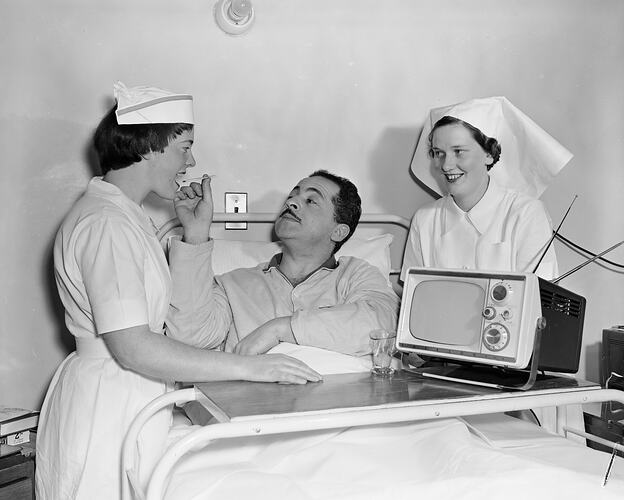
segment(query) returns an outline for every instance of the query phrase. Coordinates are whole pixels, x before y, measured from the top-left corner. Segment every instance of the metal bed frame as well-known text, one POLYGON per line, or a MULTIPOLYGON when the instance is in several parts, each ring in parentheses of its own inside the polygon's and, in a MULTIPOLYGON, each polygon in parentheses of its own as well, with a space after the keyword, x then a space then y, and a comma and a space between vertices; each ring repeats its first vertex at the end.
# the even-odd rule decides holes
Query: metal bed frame
MULTIPOLYGON (((261 223, 272 223, 277 219, 277 214, 273 213, 221 213, 213 213, 213 223, 238 222, 261 223)), ((393 214, 371 214, 363 213, 360 218, 359 224, 384 225, 395 225, 400 227, 406 231, 409 231, 410 225, 410 220, 401 216, 393 214)), ((179 220, 174 217, 163 224, 157 232, 157 236, 162 242, 172 230, 180 226, 179 220)), ((394 267, 390 274, 395 275, 400 274, 400 269, 394 267)))
MULTIPOLYGON (((206 402, 206 396, 195 387, 170 392, 155 399, 139 413, 128 430, 122 450, 122 499, 157 500, 162 498, 170 475, 174 467, 185 454, 216 439, 289 433, 304 431, 434 419, 521 410, 557 406, 557 430, 560 435, 574 434, 624 452, 624 446, 594 436, 585 432, 567 427, 565 412, 558 409, 573 404, 600 403, 610 401, 624 403, 624 392, 613 389, 602 389, 598 384, 576 390, 554 391, 538 393, 534 391, 518 392, 501 392, 449 400, 402 402, 355 408, 338 408, 331 410, 281 414, 271 414, 232 418, 228 421, 211 424, 191 432, 170 447, 162 456, 154 469, 146 491, 143 492, 137 478, 133 452, 140 432, 147 421, 160 410, 168 406, 193 401, 206 402)), ((213 222, 252 222, 269 223, 274 221, 276 216, 272 213, 238 214, 214 213, 213 222)), ((410 221, 400 216, 380 214, 363 214, 360 223, 395 224, 409 230, 410 221)), ((180 225, 176 218, 163 225, 158 234, 159 238, 165 238, 171 230, 180 225)))
MULTIPOLYGON (((145 495, 136 480, 133 447, 143 426, 156 412, 170 405, 200 400, 206 397, 195 387, 174 391, 156 398, 137 415, 127 434, 123 449, 122 460, 124 491, 123 499, 135 498, 142 500, 162 500, 169 477, 178 461, 189 452, 219 439, 290 433, 296 432, 435 419, 511 411, 551 406, 561 407, 572 404, 600 403, 610 401, 624 403, 624 392, 612 389, 603 389, 597 387, 568 392, 533 394, 529 392, 505 392, 492 396, 477 396, 464 400, 400 403, 352 409, 338 409, 331 411, 293 413, 282 415, 271 414, 251 417, 239 417, 226 422, 215 423, 190 432, 167 450, 156 465, 145 495)), ((594 436, 585 432, 567 427, 565 419, 565 412, 557 411, 557 424, 561 435, 575 434, 600 443, 623 452, 624 446, 594 436)))

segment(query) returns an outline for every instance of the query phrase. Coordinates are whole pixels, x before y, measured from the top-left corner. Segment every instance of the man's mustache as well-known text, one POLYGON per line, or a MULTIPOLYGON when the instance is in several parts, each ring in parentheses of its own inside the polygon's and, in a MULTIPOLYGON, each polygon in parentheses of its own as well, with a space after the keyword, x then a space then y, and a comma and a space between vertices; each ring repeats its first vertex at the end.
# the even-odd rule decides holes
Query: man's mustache
POLYGON ((301 220, 292 210, 290 207, 285 207, 285 209, 281 212, 280 217, 282 217, 287 214, 288 214, 300 222, 301 220))

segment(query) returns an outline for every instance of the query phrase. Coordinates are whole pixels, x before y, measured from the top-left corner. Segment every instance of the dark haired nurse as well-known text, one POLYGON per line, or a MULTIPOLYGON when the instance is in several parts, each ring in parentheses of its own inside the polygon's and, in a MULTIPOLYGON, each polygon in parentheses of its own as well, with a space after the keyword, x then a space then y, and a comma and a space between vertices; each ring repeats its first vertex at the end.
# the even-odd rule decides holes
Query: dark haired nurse
MULTIPOLYGON (((551 222, 543 204, 538 198, 552 178, 572 158, 570 153, 502 96, 475 100, 432 110, 423 130, 412 164, 412 169, 417 178, 431 189, 445 196, 418 209, 413 218, 404 256, 402 278, 407 268, 413 266, 533 272, 552 234, 551 222)), ((554 248, 550 246, 535 273, 546 279, 556 277, 558 269, 554 248)))
MULTIPOLYGON (((540 261, 535 274, 550 280, 558 274, 555 250, 548 243, 552 235, 552 224, 543 204, 538 198, 558 172, 565 166, 572 156, 567 150, 504 97, 492 97, 470 101, 431 110, 418 144, 411 167, 418 180, 432 190, 443 196, 417 210, 413 218, 405 250, 401 280, 410 266, 449 269, 472 269, 498 271, 532 272, 540 261)), ((543 426, 550 430, 556 430, 556 415, 553 408, 536 411, 543 426)), ((574 427, 583 428, 582 412, 576 409, 567 415, 574 427)))
MULTIPOLYGON (((54 246, 54 267, 58 291, 64 307, 67 329, 75 336, 76 350, 63 361, 52 379, 41 410, 37 443, 36 493, 39 500, 101 499, 114 500, 121 496, 121 446, 129 425, 145 405, 171 388, 174 381, 202 381, 235 379, 297 383, 320 380, 320 376, 304 363, 284 355, 247 356, 210 350, 222 343, 224 337, 212 336, 200 350, 169 337, 176 334, 166 320, 177 288, 206 286, 174 273, 176 259, 189 259, 198 265, 209 265, 208 234, 213 208, 210 193, 208 178, 179 190, 175 179, 196 164, 191 150, 194 140, 192 97, 149 87, 126 88, 121 82, 115 86, 116 105, 104 116, 95 133, 94 142, 103 176, 93 178, 60 227, 54 246), (150 192, 174 202, 176 213, 184 228, 184 239, 172 242, 170 270, 152 224, 141 205, 150 192)), ((155 460, 162 452, 172 418, 170 407, 161 411, 145 428, 136 447, 140 460, 139 478, 144 485, 155 460)))

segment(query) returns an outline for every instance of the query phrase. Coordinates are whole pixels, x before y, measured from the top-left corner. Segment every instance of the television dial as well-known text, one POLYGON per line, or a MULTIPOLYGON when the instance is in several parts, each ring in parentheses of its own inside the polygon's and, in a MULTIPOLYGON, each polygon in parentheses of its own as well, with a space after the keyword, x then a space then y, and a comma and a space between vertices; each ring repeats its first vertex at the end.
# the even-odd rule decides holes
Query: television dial
POLYGON ((496 315, 496 309, 490 306, 488 306, 484 309, 482 314, 484 318, 488 320, 493 320, 496 315))
POLYGON ((498 303, 502 303, 506 301, 511 293, 510 287, 504 283, 498 283, 493 286, 490 293, 493 300, 498 303))
POLYGON ((499 323, 492 323, 486 327, 483 336, 483 342, 486 348, 491 351, 499 351, 507 346, 509 339, 509 331, 505 326, 499 323))

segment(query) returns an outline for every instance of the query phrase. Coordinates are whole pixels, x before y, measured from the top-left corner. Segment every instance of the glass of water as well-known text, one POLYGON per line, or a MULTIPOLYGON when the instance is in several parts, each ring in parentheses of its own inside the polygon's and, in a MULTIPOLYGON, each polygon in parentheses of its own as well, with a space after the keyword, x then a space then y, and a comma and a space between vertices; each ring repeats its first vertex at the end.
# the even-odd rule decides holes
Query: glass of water
POLYGON ((395 371, 391 365, 392 357, 395 352, 396 332, 389 331, 381 329, 375 329, 369 333, 372 356, 372 368, 371 372, 375 375, 384 377, 393 375, 395 371))

